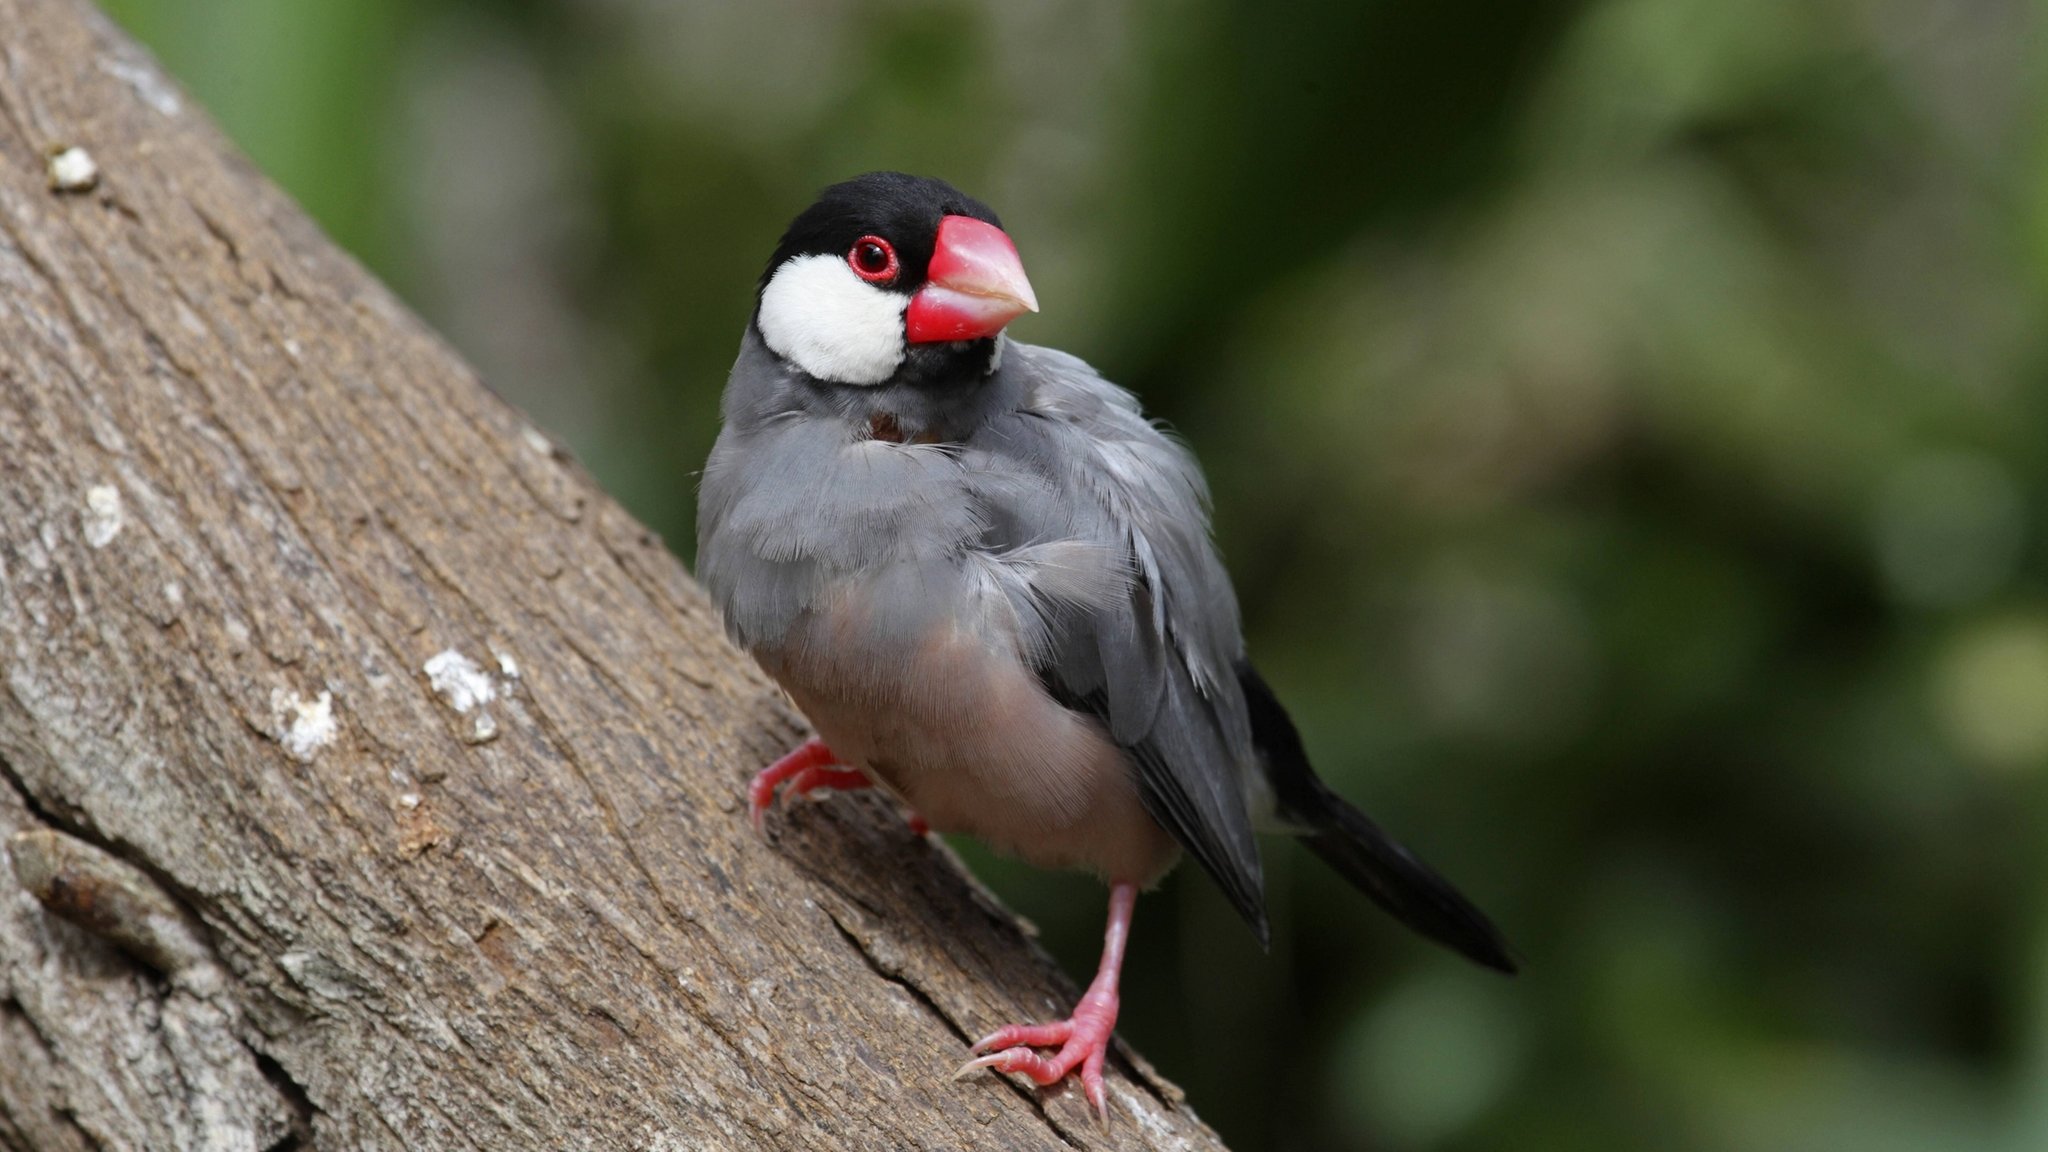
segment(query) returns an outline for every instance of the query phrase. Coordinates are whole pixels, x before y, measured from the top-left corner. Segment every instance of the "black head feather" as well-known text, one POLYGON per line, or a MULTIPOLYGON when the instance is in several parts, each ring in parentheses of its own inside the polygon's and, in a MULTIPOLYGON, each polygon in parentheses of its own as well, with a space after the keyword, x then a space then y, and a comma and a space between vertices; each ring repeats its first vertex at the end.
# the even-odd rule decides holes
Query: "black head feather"
POLYGON ((908 294, 924 284, 940 221, 947 215, 970 216, 1001 228, 1000 220, 991 209, 943 180, 888 171, 866 173, 827 187, 784 233, 759 283, 763 288, 782 263, 799 256, 819 254, 845 255, 862 236, 880 236, 895 248, 902 271, 890 288, 908 294))

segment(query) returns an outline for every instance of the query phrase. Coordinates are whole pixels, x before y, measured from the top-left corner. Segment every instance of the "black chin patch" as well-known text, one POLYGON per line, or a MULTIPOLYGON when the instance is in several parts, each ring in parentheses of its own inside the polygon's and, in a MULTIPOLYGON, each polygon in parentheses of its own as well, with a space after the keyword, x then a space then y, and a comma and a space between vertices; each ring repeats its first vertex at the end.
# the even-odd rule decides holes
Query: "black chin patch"
POLYGON ((904 359, 892 381, 919 388, 968 386, 987 377, 993 365, 997 338, 991 337, 977 340, 908 345, 904 359))

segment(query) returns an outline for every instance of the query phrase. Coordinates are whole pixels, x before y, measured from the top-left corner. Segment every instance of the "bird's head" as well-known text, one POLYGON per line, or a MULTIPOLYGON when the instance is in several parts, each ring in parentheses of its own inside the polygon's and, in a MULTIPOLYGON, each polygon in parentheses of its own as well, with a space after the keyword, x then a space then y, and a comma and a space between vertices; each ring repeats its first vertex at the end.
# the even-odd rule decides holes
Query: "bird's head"
POLYGON ((837 385, 874 386, 894 382, 934 384, 985 376, 998 364, 996 338, 1012 319, 1038 306, 1014 245, 989 208, 941 180, 877 171, 830 186, 788 227, 761 281, 754 320, 762 340, 773 353, 815 379, 837 385))

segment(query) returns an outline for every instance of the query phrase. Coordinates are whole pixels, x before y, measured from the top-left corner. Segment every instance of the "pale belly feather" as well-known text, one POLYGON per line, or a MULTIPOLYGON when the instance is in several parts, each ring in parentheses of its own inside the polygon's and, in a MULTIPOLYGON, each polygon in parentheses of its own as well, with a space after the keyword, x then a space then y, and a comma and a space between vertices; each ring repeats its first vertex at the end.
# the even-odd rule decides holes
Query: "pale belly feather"
POLYGON ((764 667, 781 683, 835 753, 912 806, 937 831, 971 834, 997 850, 1042 867, 1087 869, 1113 881, 1155 882, 1177 860, 1178 846, 1142 806, 1133 769, 1098 721, 1059 706, 1017 658, 950 624, 940 624, 883 660, 816 633, 791 647, 797 655, 757 652, 764 667))

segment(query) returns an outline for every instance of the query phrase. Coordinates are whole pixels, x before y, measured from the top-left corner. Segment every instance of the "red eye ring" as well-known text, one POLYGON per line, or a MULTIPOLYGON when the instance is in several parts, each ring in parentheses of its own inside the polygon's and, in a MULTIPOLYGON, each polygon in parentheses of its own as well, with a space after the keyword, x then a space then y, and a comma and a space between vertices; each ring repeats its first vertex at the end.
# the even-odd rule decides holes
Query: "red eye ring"
POLYGON ((887 283, 895 280, 900 270, 898 258, 893 245, 879 236, 864 235, 853 244, 846 258, 848 264, 858 276, 870 283, 887 283))

